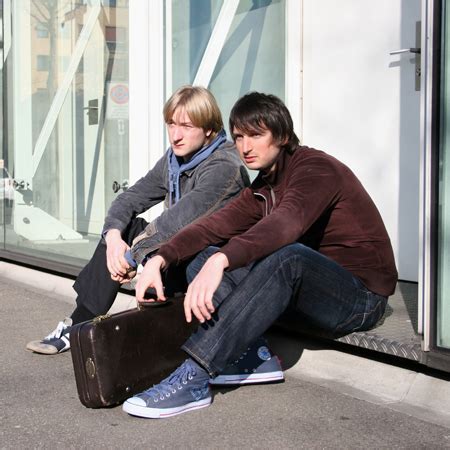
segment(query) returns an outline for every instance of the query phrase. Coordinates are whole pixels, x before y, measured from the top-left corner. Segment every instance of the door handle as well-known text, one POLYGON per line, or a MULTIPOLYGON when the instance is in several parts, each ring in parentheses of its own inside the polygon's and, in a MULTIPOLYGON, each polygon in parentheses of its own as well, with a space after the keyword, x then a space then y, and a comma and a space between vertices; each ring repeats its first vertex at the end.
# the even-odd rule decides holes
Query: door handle
POLYGON ((29 183, 24 180, 19 180, 13 179, 13 188, 18 191, 28 189, 29 187, 29 183))
POLYGON ((113 182, 112 187, 113 192, 116 193, 121 189, 124 191, 128 189, 128 180, 124 180, 121 185, 119 182, 115 181, 113 182))
MULTIPOLYGON (((395 55, 410 54, 415 55, 413 59, 415 66, 415 70, 414 85, 415 91, 420 91, 422 82, 421 77, 421 46, 421 21, 417 21, 415 24, 415 41, 414 43, 415 47, 407 48, 403 48, 396 50, 391 51, 389 54, 391 55, 395 55)), ((396 61, 396 65, 401 63, 401 58, 396 61)), ((407 61, 403 61, 404 63, 407 61)))
POLYGON ((392 55, 413 54, 415 63, 415 90, 420 92, 421 82, 421 48, 419 47, 420 43, 421 29, 421 21, 416 22, 416 39, 415 45, 418 47, 405 48, 391 51, 389 54, 392 55))
POLYGON ((421 49, 419 48, 407 48, 405 49, 401 49, 390 52, 390 55, 393 55, 407 53, 421 54, 421 49))
POLYGON ((98 99, 88 100, 88 106, 82 109, 87 110, 88 120, 88 124, 91 125, 95 125, 99 123, 98 114, 99 116, 99 108, 98 99))

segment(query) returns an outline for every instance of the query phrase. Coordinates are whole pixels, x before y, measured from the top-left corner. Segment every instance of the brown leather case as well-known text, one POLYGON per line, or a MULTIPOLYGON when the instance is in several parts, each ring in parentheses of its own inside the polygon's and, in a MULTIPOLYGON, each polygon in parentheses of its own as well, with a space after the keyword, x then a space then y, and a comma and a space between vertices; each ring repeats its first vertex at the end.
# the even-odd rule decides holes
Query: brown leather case
POLYGON ((161 304, 130 310, 109 316, 100 316, 91 321, 84 322, 72 328, 70 334, 71 352, 79 398, 83 405, 92 408, 105 407, 121 403, 126 399, 157 383, 170 374, 188 356, 179 348, 198 326, 198 322, 187 323, 184 316, 183 305, 183 297, 178 297, 161 304))

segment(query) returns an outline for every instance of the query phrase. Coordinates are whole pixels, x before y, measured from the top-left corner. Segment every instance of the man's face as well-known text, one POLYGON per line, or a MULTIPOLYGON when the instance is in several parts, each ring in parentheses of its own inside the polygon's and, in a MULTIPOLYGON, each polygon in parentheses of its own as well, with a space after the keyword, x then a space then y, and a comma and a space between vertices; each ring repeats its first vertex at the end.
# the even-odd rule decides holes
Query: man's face
POLYGON ((248 168, 254 170, 260 170, 268 173, 275 169, 275 163, 281 150, 280 145, 274 141, 272 133, 267 129, 261 129, 248 134, 234 127, 233 132, 235 139, 235 143, 241 158, 248 168))
POLYGON ((166 124, 170 143, 176 156, 181 157, 186 161, 190 159, 193 155, 205 145, 211 134, 211 129, 205 132, 202 128, 194 126, 185 110, 183 109, 176 109, 171 120, 166 124))

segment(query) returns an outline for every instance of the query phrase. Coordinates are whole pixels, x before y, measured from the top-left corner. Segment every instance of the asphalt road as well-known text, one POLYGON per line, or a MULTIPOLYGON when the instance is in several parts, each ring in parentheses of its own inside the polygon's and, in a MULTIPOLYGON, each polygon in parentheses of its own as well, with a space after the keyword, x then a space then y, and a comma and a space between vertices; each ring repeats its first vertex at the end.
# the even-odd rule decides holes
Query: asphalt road
POLYGON ((71 312, 71 305, 52 294, 30 288, 1 277, 0 302, 0 406, 0 449, 107 448, 141 448, 226 449, 230 448, 381 449, 427 449, 450 448, 450 428, 434 424, 368 401, 364 401, 288 374, 284 383, 226 389, 214 389, 214 401, 211 407, 167 419, 157 420, 133 418, 124 413, 120 406, 106 409, 87 409, 78 400, 70 353, 53 356, 36 355, 24 349, 27 341, 42 337, 53 329, 58 321, 71 312))

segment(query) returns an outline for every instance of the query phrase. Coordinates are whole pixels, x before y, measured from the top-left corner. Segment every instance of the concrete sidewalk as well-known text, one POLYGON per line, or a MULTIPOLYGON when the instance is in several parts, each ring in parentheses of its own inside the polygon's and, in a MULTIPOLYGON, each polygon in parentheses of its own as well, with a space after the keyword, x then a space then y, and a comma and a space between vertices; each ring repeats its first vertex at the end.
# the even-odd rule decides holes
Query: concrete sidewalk
MULTIPOLYGON (((72 281, 0 262, 1 351, 0 356, 1 377, 0 448, 51 448, 62 445, 69 448, 167 447, 172 448, 345 448, 450 448, 450 383, 442 379, 319 346, 313 341, 302 340, 274 332, 270 334, 271 347, 281 356, 286 372, 286 382, 278 384, 214 390, 214 404, 209 408, 160 421, 131 418, 122 412, 121 407, 93 410, 82 406, 77 397, 70 352, 55 356, 34 355, 24 349, 26 342, 43 336, 53 329, 58 321, 71 312, 75 300, 71 289, 72 281)), ((134 303, 130 296, 121 295, 115 305, 115 310, 132 307, 134 303)))

